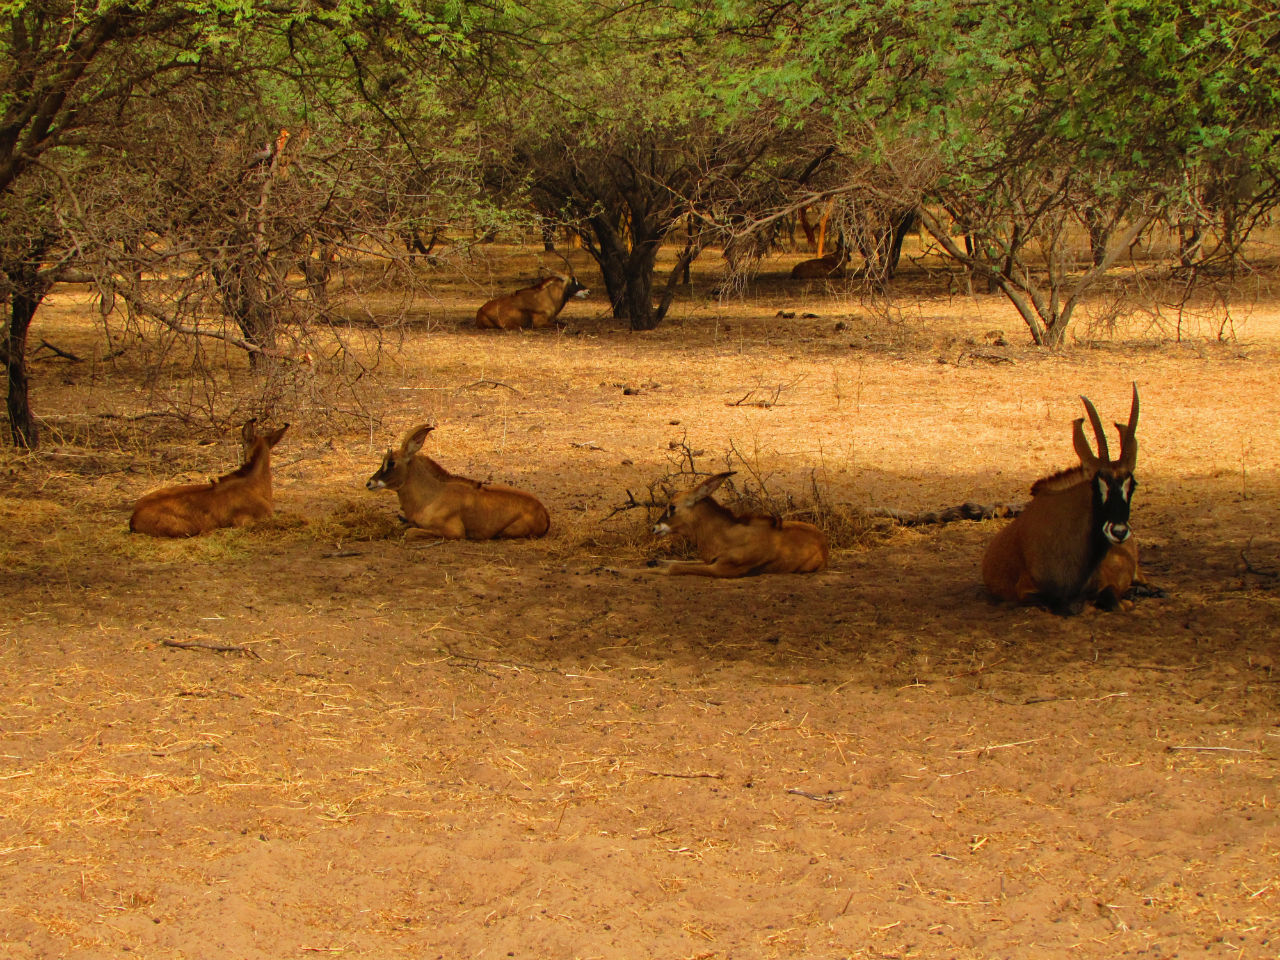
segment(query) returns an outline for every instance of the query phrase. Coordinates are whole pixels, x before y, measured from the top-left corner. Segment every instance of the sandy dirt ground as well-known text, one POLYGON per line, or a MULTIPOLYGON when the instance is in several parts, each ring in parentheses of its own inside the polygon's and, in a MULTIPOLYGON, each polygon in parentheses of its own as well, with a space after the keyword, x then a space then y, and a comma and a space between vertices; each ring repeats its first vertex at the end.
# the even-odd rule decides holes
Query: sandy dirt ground
POLYGON ((777 282, 724 302, 696 296, 649 334, 618 329, 599 294, 567 308, 568 330, 493 335, 469 328, 468 315, 498 287, 458 284, 376 369, 368 422, 299 417, 274 454, 276 518, 258 527, 173 543, 128 534, 130 504, 155 485, 214 476, 236 466, 235 432, 154 419, 151 386, 110 354, 89 299, 73 289, 57 293, 33 332, 83 360, 39 353, 33 397, 47 440, 38 454, 0 456, 4 604, 0 616, 0 955, 11 958, 664 958, 1280 957, 1280 310, 1270 301, 1242 308, 1224 341, 1207 321, 1180 344, 1138 319, 1056 354, 1025 347, 1025 331, 1001 298, 925 289, 875 317, 842 291, 777 282), (1144 577, 1167 595, 1070 618, 989 602, 980 586, 979 557, 1002 520, 907 528, 876 520, 842 526, 825 573, 725 581, 660 577, 645 564, 673 549, 647 536, 645 509, 619 509, 683 467, 725 470, 802 506, 819 497, 849 513, 1023 500, 1034 479, 1074 463, 1069 430, 1086 393, 1108 421, 1125 419, 1133 380, 1143 399, 1133 524, 1143 549, 1144 577), (437 424, 425 450, 454 472, 532 490, 552 513, 551 535, 531 542, 404 542, 393 495, 363 489, 386 447, 425 421, 437 424))

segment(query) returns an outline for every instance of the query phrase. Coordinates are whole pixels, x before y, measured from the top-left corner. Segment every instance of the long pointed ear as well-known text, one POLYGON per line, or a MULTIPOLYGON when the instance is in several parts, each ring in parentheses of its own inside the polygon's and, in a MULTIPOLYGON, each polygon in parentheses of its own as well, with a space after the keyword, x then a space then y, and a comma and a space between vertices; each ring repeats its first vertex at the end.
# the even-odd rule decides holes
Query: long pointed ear
POLYGON ((1090 448, 1083 429, 1083 418, 1077 418, 1073 424, 1073 445, 1082 465, 1087 471, 1096 472, 1101 464, 1090 448))
POLYGON ((241 434, 242 442, 246 448, 252 445, 257 436, 256 425, 256 418, 251 418, 241 427, 241 434))
POLYGON ((712 476, 702 482, 687 495, 687 502, 691 504, 696 503, 710 496, 730 477, 734 475, 735 471, 727 471, 712 476))
POLYGON ((277 429, 269 432, 264 435, 269 448, 274 448, 288 429, 290 424, 286 423, 277 429))
POLYGON ((423 424, 410 431, 402 441, 400 453, 404 457, 411 457, 420 449, 429 433, 433 431, 434 427, 428 424, 423 424))
POLYGON ((1119 463, 1120 467, 1131 473, 1135 467, 1138 445, 1136 438, 1136 431, 1139 415, 1139 400, 1136 382, 1134 382, 1130 415, 1128 425, 1115 424, 1121 435, 1121 453, 1119 463))
POLYGON ((1104 429, 1096 409, 1090 400, 1082 395, 1081 397, 1090 421, 1096 439, 1098 459, 1105 463, 1110 463, 1110 455, 1104 429))

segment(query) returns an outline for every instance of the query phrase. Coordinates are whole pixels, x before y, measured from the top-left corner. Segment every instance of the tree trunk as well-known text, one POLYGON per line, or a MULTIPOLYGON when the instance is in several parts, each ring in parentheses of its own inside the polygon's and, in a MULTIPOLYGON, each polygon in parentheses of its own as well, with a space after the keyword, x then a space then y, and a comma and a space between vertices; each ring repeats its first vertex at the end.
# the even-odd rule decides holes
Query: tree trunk
POLYGON ((653 270, 651 264, 646 270, 629 271, 626 280, 625 300, 631 331, 655 330, 663 317, 653 308, 652 295, 653 270))
MULTIPOLYGON (((245 341, 263 351, 272 351, 275 347, 275 330, 268 305, 265 301, 262 282, 245 263, 233 260, 230 264, 213 266, 213 273, 225 311, 236 323, 245 341)), ((250 369, 256 369, 260 359, 259 351, 251 350, 248 355, 250 369)))
MULTIPOLYGON (((652 300, 654 269, 659 243, 652 239, 636 240, 630 249, 622 242, 620 233, 603 217, 594 217, 589 221, 593 235, 583 237, 585 247, 599 265, 615 319, 628 321, 631 330, 642 331, 656 328, 665 314, 665 309, 655 310, 652 300)), ((658 236, 658 231, 650 231, 650 236, 658 236)), ((633 220, 632 229, 637 228, 633 220)))
POLYGON ((26 348, 29 328, 36 312, 51 284, 47 280, 39 278, 39 262, 21 264, 20 269, 5 271, 12 286, 11 310, 5 343, 5 357, 7 369, 7 408, 12 439, 15 445, 32 449, 38 446, 38 430, 30 409, 29 382, 26 348))

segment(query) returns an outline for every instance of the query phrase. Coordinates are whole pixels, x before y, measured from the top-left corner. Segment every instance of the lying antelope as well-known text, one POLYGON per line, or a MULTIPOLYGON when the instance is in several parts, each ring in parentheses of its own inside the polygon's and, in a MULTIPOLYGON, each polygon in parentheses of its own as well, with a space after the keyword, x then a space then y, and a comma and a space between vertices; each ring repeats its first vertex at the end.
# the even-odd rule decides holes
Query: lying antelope
POLYGON ((249 420, 241 430, 243 463, 238 469, 207 483, 173 486, 148 493, 137 501, 129 525, 131 531, 159 537, 193 537, 221 527, 240 526, 271 516, 273 509, 270 452, 288 429, 289 424, 265 433, 258 433, 255 420, 249 420))
POLYGON ((476 327, 483 329, 499 329, 510 330, 528 328, 539 328, 551 326, 570 298, 585 298, 590 291, 572 275, 555 274, 530 287, 524 288, 511 294, 488 301, 476 312, 476 327))
POLYGON ((429 457, 418 453, 433 426, 424 424, 407 433, 398 450, 388 450, 379 468, 368 480, 366 486, 371 492, 386 489, 396 491, 404 518, 411 526, 406 538, 426 537, 479 540, 499 538, 541 537, 549 530, 549 516, 545 507, 532 495, 506 486, 485 484, 450 473, 429 457))
POLYGON ((982 567, 985 587, 997 598, 1027 602, 1042 602, 1057 613, 1077 613, 1088 599, 1105 609, 1113 609, 1128 592, 1137 576, 1137 549, 1129 524, 1131 497, 1137 484, 1133 476, 1138 448, 1136 434, 1139 412, 1138 392, 1135 383, 1128 424, 1117 424, 1122 448, 1118 459, 1112 462, 1101 422, 1093 403, 1082 397, 1097 443, 1097 456, 1091 450, 1083 429, 1083 417, 1074 421, 1073 442, 1081 464, 1035 482, 1031 499, 1020 515, 995 536, 984 555, 982 567))
POLYGON ((847 257, 843 251, 838 250, 822 257, 801 261, 795 264, 791 272, 791 279, 805 280, 822 279, 837 279, 845 277, 847 257))
POLYGON ((737 515, 711 497, 733 471, 714 475, 687 492, 674 498, 653 529, 655 535, 678 534, 694 540, 701 561, 667 561, 660 569, 668 575, 693 575, 728 578, 765 573, 806 573, 820 571, 827 566, 828 546, 824 533, 807 522, 779 520, 774 517, 750 513, 737 515))

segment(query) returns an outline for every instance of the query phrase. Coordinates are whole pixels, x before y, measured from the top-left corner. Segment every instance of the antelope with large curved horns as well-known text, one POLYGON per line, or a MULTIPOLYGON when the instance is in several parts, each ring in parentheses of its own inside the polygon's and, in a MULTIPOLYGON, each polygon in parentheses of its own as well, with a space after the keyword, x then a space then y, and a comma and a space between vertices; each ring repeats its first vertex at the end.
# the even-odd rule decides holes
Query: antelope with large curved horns
POLYGON ((825 569, 828 559, 828 545, 825 535, 814 525, 801 521, 781 520, 761 514, 735 514, 712 497, 715 490, 732 475, 732 471, 713 475, 691 490, 674 498, 653 529, 654 535, 679 534, 694 540, 701 561, 667 561, 659 570, 670 575, 694 575, 728 578, 765 573, 809 573, 825 569))
POLYGON ((1097 443, 1097 455, 1090 447, 1083 428, 1084 417, 1073 421, 1073 444, 1081 464, 1035 482, 1031 490, 1032 498, 1019 516, 997 534, 988 547, 982 562, 983 582, 994 597, 1022 602, 1041 602, 1058 613, 1076 613, 1090 599, 1106 610, 1114 608, 1128 591, 1137 575, 1137 550, 1129 523, 1138 445, 1136 435, 1139 412, 1138 390, 1134 383, 1129 422, 1116 425, 1121 441, 1120 457, 1112 462, 1099 415, 1089 399, 1081 397, 1097 443))
POLYGON ((479 308, 476 315, 476 327, 482 329, 500 329, 509 330, 552 326, 569 300, 585 298, 590 291, 578 281, 567 258, 556 253, 565 264, 566 273, 552 275, 531 286, 488 301, 479 308))

